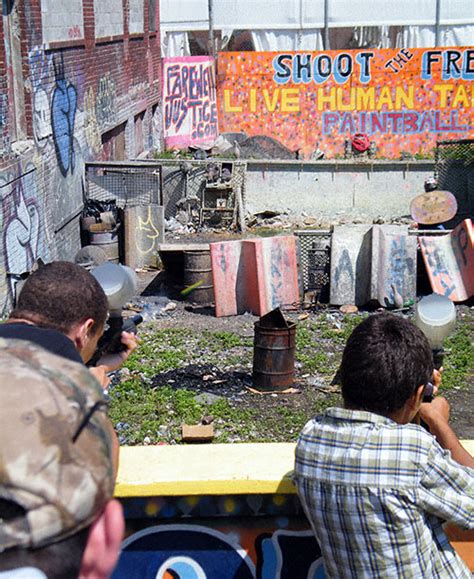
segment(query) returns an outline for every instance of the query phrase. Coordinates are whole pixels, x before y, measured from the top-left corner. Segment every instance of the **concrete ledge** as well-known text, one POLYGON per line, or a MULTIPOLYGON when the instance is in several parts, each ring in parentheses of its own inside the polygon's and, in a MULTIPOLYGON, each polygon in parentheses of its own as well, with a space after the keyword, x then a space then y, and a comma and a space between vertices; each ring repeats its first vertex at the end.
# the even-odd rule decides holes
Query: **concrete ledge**
MULTIPOLYGON (((240 444, 218 444, 179 446, 174 445, 137 447, 121 447, 120 452, 120 464, 115 493, 117 497, 175 496, 198 495, 263 494, 294 494, 296 491, 291 479, 294 461, 294 443, 245 443, 240 444)), ((474 455, 474 440, 462 441, 466 449, 474 455)))

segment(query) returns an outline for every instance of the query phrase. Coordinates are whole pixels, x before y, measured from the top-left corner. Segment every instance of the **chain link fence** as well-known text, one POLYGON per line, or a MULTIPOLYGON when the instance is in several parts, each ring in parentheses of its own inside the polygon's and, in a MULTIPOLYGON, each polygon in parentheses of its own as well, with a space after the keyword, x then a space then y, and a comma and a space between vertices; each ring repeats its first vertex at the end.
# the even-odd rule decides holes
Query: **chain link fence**
POLYGON ((447 227, 453 227, 462 220, 473 216, 474 210, 474 139, 465 139, 461 140, 438 141, 435 154, 435 177, 437 180, 439 189, 450 191, 456 197, 458 204, 458 212, 454 219, 445 225, 447 227))
POLYGON ((245 201, 245 187, 247 164, 241 161, 214 159, 199 160, 187 159, 166 160, 152 161, 98 162, 86 163, 86 198, 100 201, 115 200, 118 207, 156 203, 163 205, 166 219, 175 218, 178 212, 190 206, 197 207, 197 225, 220 223, 224 225, 234 222, 239 226, 243 226, 245 201))
POLYGON ((317 231, 296 231, 297 243, 299 258, 300 277, 302 286, 303 293, 310 292, 314 292, 316 301, 323 303, 329 303, 330 277, 331 230, 319 230, 317 231))
POLYGON ((115 200, 118 207, 123 208, 132 205, 138 205, 154 203, 161 204, 162 178, 162 173, 160 165, 138 162, 98 162, 86 164, 86 198, 101 201, 115 200))

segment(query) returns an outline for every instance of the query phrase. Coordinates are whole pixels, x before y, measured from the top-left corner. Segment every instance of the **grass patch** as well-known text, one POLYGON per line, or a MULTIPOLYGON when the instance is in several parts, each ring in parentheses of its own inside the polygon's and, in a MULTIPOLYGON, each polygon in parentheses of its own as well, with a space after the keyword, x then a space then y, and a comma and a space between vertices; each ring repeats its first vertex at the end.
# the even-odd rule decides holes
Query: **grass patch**
POLYGON ((472 385, 474 370, 474 351, 472 339, 472 327, 468 324, 463 324, 457 328, 455 332, 445 339, 444 346, 448 352, 444 357, 443 365, 444 369, 441 387, 441 393, 443 389, 460 388, 466 387, 472 385))
POLYGON ((146 377, 150 377, 158 373, 177 368, 183 365, 187 357, 186 348, 186 341, 192 333, 188 330, 182 329, 168 329, 153 331, 149 328, 145 328, 141 333, 141 342, 139 346, 128 359, 124 366, 129 369, 131 373, 138 373, 146 377))
POLYGON ((196 392, 185 389, 174 389, 166 385, 153 388, 136 379, 123 381, 112 389, 109 415, 114 424, 122 444, 140 444, 145 440, 152 445, 161 442, 173 443, 181 439, 181 424, 198 424, 205 415, 213 416, 216 433, 215 442, 226 442, 236 438, 244 440, 252 433, 253 424, 259 422, 255 410, 245 408, 241 409, 233 407, 227 399, 222 398, 209 405, 198 403, 195 398, 196 392))
POLYGON ((354 329, 366 317, 360 314, 353 316, 344 316, 343 320, 333 319, 329 316, 322 318, 316 322, 308 322, 298 325, 296 335, 296 360, 301 363, 303 372, 312 374, 317 373, 328 375, 335 373, 339 365, 341 352, 348 338, 354 329))
POLYGON ((251 338, 245 338, 232 332, 224 331, 211 332, 205 330, 198 342, 198 347, 203 348, 208 348, 213 352, 226 352, 233 348, 242 346, 251 347, 253 346, 253 342, 251 338))
MULTIPOLYGON (((271 442, 294 441, 304 425, 311 417, 340 402, 340 396, 327 388, 339 365, 344 345, 354 329, 368 314, 342 316, 338 314, 323 312, 298 322, 296 333, 296 387, 301 390, 299 394, 277 396, 253 394, 245 388, 252 366, 253 340, 252 336, 253 322, 249 320, 248 325, 239 324, 235 330, 210 331, 206 325, 200 327, 156 329, 156 325, 149 324, 139 331, 143 341, 127 362, 128 372, 120 372, 121 382, 111 387, 111 401, 110 414, 122 444, 156 444, 162 442, 173 444, 181 442, 181 424, 197 424, 206 416, 213 416, 215 442, 271 442), (197 367, 204 373, 191 381, 184 379, 188 365, 197 367), (210 405, 195 396, 203 391, 221 396, 210 405), (215 384, 207 377, 209 373, 224 379, 215 384)), ((472 312, 460 315, 456 331, 445 340, 445 348, 450 352, 445 356, 442 389, 473 388, 473 373, 472 312)))

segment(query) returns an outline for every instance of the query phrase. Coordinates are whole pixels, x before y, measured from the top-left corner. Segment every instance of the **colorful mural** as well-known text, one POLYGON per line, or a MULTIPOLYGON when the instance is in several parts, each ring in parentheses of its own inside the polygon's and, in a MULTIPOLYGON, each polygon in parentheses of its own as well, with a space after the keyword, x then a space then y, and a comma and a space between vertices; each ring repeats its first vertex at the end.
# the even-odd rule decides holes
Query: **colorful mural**
POLYGON ((247 495, 236 495, 156 497, 122 499, 127 525, 127 538, 124 542, 119 563, 113 575, 113 579, 172 579, 323 579, 324 573, 320 550, 313 536, 296 495, 247 495))
POLYGON ((333 51, 305 53, 282 53, 262 52, 220 53, 218 59, 219 122, 221 132, 243 132, 250 136, 263 135, 275 138, 302 158, 309 158, 319 149, 328 158, 343 156, 345 149, 345 141, 356 134, 365 134, 375 144, 377 157, 398 158, 406 153, 430 153, 439 139, 473 138, 472 109, 474 98, 474 48, 447 48, 442 49, 424 49, 333 51))
POLYGON ((111 579, 258 579, 322 579, 324 575, 321 553, 296 495, 272 494, 249 495, 242 495, 139 497, 122 499, 127 527, 127 538, 123 544, 121 558, 111 579))
POLYGON ((194 145, 212 142, 218 137, 218 128, 215 72, 213 58, 204 56, 186 57, 164 58, 163 63, 163 80, 164 134, 167 147, 194 145))
POLYGON ((137 532, 124 542, 121 558, 111 579, 300 579, 323 579, 325 575, 320 552, 311 530, 279 530, 275 521, 272 525, 268 520, 258 523, 244 519, 239 521, 227 519, 223 524, 213 520, 212 525, 221 528, 217 530, 208 525, 192 524, 179 524, 154 526, 137 532))

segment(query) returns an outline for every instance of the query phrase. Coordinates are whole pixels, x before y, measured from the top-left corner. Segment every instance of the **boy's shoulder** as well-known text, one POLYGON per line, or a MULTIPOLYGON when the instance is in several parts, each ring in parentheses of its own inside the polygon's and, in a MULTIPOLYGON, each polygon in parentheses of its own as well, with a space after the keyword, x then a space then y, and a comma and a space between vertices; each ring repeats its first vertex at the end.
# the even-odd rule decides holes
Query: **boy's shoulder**
POLYGON ((436 439, 420 426, 410 424, 400 425, 390 419, 370 412, 331 408, 321 415, 310 420, 302 430, 295 449, 295 478, 302 477, 307 480, 319 481, 323 483, 377 487, 415 488, 425 476, 430 464, 438 455, 436 439))
POLYGON ((372 453, 386 451, 405 451, 409 454, 427 456, 433 449, 433 445, 437 446, 435 438, 423 428, 414 424, 401 425, 386 417, 366 411, 333 407, 308 421, 301 431, 297 444, 296 453, 309 452, 313 450, 319 454, 325 449, 329 453, 350 450, 353 454, 358 449, 372 453))

